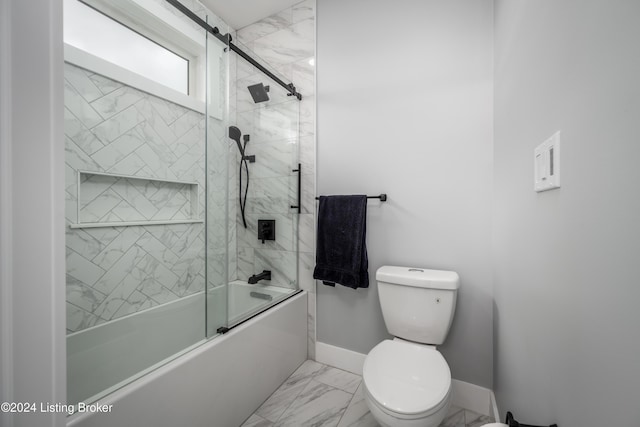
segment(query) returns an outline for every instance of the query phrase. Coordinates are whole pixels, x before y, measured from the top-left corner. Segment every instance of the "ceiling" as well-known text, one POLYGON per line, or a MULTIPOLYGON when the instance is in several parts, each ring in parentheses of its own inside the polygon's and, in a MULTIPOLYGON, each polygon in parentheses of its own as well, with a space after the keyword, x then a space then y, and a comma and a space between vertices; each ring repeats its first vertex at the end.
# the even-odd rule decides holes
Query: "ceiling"
POLYGON ((201 2, 217 15, 227 22, 233 28, 237 30, 273 14, 279 12, 300 2, 302 0, 235 0, 231 1, 227 0, 201 0, 201 2))

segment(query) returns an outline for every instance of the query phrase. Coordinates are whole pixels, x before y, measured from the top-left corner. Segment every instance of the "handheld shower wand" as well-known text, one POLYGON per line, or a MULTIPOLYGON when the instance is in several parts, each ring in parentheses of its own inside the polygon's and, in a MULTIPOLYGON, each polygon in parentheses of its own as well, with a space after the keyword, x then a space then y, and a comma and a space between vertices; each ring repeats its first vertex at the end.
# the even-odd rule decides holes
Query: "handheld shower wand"
MULTIPOLYGON (((247 228, 247 225, 245 215, 245 210, 247 198, 249 181, 249 172, 247 160, 249 159, 245 155, 246 146, 249 140, 249 135, 244 135, 244 147, 241 142, 242 132, 235 126, 229 126, 228 134, 230 139, 234 140, 236 143, 241 155, 239 174, 239 203, 244 227, 247 228), (244 198, 242 192, 242 168, 243 162, 245 166, 246 176, 246 184, 244 194, 244 198)), ((255 156, 251 156, 254 162, 255 160, 255 156)))
POLYGON ((235 126, 229 126, 229 138, 235 141, 242 156, 244 157, 244 148, 241 143, 240 141, 242 133, 241 132, 239 128, 235 126))

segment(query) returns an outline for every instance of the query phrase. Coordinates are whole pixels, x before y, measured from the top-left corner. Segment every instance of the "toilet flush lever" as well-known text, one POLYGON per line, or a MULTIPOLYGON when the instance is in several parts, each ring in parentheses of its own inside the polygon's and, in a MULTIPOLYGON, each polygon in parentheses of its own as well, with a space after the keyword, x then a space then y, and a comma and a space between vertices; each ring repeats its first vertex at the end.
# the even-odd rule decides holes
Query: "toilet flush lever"
POLYGON ((407 271, 414 271, 423 272, 425 271, 421 269, 411 268, 407 271))

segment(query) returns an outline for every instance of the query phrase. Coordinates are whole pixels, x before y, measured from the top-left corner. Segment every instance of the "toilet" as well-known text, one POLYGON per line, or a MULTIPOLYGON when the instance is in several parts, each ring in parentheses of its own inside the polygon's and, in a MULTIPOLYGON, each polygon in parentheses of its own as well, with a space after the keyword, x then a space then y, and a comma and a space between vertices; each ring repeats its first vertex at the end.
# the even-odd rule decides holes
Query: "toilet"
POLYGON ((373 348, 366 357, 363 369, 363 385, 366 403, 372 415, 383 427, 437 427, 447 415, 451 399, 451 375, 448 363, 435 347, 445 341, 453 319, 459 285, 459 276, 456 272, 392 266, 383 266, 377 270, 376 277, 381 308, 388 332, 396 338, 392 340, 384 340, 373 348))

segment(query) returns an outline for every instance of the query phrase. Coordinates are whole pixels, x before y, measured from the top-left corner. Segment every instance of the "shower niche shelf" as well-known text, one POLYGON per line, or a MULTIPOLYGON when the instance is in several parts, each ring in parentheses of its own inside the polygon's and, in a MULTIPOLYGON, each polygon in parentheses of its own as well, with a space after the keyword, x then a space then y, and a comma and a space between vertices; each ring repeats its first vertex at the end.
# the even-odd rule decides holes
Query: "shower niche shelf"
POLYGON ((198 218, 199 200, 199 183, 192 182, 172 180, 89 171, 77 170, 77 223, 70 224, 70 228, 87 228, 162 225, 203 223, 202 219, 198 218))

